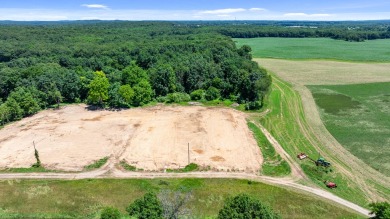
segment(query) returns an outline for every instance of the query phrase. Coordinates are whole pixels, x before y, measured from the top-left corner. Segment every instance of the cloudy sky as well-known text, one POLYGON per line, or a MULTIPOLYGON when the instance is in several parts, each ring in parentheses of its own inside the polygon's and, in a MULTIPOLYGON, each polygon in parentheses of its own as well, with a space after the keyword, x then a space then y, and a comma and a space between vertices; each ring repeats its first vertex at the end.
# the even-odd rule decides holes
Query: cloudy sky
POLYGON ((92 19, 111 20, 235 20, 233 19, 242 20, 367 20, 390 19, 390 0, 158 0, 69 0, 65 1, 59 0, 1 0, 0 7, 0 20, 14 20, 23 21, 40 20, 44 21, 53 20, 88 20, 92 19))

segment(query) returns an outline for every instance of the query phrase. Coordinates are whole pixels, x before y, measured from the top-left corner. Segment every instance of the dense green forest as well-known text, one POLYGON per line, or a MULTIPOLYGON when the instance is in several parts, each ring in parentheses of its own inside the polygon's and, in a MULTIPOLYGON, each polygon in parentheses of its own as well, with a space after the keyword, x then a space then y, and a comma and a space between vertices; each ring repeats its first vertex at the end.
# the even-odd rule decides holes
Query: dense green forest
POLYGON ((262 106, 264 96, 271 83, 271 79, 265 70, 251 60, 251 47, 245 46, 238 49, 230 37, 244 38, 259 37, 326 37, 351 41, 360 41, 383 38, 390 38, 390 21, 334 22, 286 21, 199 21, 163 22, 90 21, 29 22, 0 21, 0 125, 12 121, 34 114, 40 110, 61 103, 86 102, 93 105, 118 108, 144 105, 152 101, 169 102, 179 102, 193 100, 229 99, 246 105, 246 109, 257 109, 262 106))
POLYGON ((114 21, 106 22, 92 21, 90 22, 48 22, 24 23, 2 22, 0 28, 0 125, 12 121, 34 114, 40 110, 61 103, 86 102, 93 105, 116 108, 121 107, 141 106, 151 101, 172 102, 199 100, 230 99, 239 103, 245 103, 250 110, 261 107, 264 95, 270 86, 271 80, 267 72, 251 60, 250 49, 247 45, 237 49, 231 38, 210 30, 172 22, 132 22, 114 21))

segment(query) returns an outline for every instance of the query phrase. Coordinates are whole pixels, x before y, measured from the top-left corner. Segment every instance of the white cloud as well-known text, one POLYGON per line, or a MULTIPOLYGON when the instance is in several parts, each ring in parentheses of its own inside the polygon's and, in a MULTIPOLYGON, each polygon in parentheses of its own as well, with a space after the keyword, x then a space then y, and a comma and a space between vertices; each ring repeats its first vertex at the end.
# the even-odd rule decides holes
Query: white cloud
POLYGON ((330 14, 312 14, 309 16, 314 17, 328 17, 333 15, 330 14))
POLYGON ((388 19, 390 16, 390 12, 360 13, 320 14, 322 13, 313 14, 305 13, 284 13, 267 10, 261 13, 257 13, 248 9, 221 11, 217 13, 200 13, 200 11, 194 10, 119 10, 113 9, 96 11, 85 8, 80 8, 77 10, 64 10, 42 9, 32 9, 0 8, 0 20, 31 21, 45 21, 68 20, 87 20, 91 19, 110 20, 221 20, 235 19, 240 20, 334 20, 375 20, 388 19))
POLYGON ((215 16, 222 17, 231 17, 231 15, 227 14, 220 14, 215 16))
POLYGON ((84 4, 80 6, 85 7, 93 9, 109 9, 106 5, 96 4, 84 4))
POLYGON ((266 11, 266 9, 262 8, 250 8, 249 11, 266 11))
POLYGON ((283 15, 287 17, 296 16, 307 16, 307 14, 303 13, 287 13, 283 15))
POLYGON ((332 15, 330 14, 314 14, 298 13, 287 13, 282 16, 287 17, 328 17, 332 15))
POLYGON ((237 13, 246 11, 246 9, 240 8, 229 8, 225 9, 209 10, 204 11, 200 11, 199 13, 204 14, 216 14, 214 15, 222 14, 226 14, 237 13))

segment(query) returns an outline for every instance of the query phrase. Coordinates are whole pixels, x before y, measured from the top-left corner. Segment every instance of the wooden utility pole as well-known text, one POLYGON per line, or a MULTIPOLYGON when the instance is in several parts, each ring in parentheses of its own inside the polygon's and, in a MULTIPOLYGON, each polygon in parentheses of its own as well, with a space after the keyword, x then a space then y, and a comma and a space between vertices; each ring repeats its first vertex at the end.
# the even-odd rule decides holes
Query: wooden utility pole
POLYGON ((188 144, 188 164, 190 164, 190 155, 189 146, 189 142, 188 144))

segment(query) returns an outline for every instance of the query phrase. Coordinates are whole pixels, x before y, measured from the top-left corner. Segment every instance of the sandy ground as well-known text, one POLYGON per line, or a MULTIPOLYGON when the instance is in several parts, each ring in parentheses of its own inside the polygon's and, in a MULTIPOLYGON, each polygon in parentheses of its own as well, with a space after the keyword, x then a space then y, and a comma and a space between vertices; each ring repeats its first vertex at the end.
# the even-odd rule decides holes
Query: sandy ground
POLYGON ((0 131, 0 168, 21 167, 28 167, 35 162, 33 144, 34 140, 42 162, 46 168, 73 171, 77 171, 103 157, 110 156, 110 160, 117 163, 123 159, 134 166, 148 170, 162 170, 166 168, 181 168, 188 164, 188 142, 190 146, 190 161, 202 166, 209 166, 216 170, 237 170, 249 172, 255 172, 260 169, 262 162, 261 153, 246 124, 245 114, 231 109, 221 108, 209 108, 196 106, 190 107, 173 107, 159 106, 126 110, 117 112, 109 111, 88 111, 85 105, 71 105, 58 110, 47 110, 7 126, 0 131))

